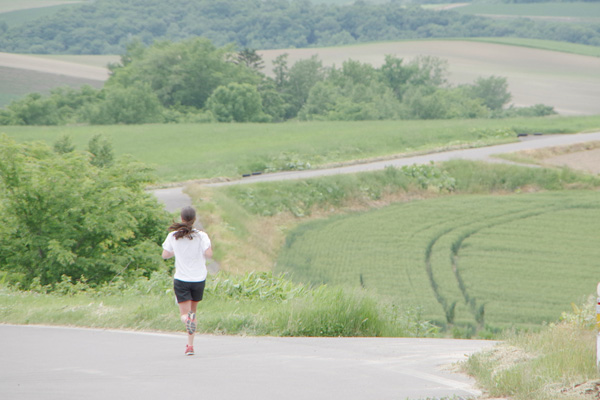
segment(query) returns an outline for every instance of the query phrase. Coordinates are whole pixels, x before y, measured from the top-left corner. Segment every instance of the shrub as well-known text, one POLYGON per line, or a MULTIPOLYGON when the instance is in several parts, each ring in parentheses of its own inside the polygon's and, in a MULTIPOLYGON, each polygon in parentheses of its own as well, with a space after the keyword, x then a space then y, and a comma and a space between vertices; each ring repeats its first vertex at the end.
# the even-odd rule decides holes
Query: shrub
POLYGON ((156 199, 143 190, 151 180, 150 170, 144 165, 123 159, 101 168, 92 165, 88 154, 80 152, 58 154, 45 144, 18 144, 4 136, 0 138, 0 220, 3 227, 0 237, 0 263, 5 271, 23 273, 26 287, 36 277, 41 286, 63 282, 62 276, 75 277, 85 276, 93 284, 107 281, 120 271, 142 269, 153 271, 163 265, 159 244, 163 238, 168 216, 156 199))

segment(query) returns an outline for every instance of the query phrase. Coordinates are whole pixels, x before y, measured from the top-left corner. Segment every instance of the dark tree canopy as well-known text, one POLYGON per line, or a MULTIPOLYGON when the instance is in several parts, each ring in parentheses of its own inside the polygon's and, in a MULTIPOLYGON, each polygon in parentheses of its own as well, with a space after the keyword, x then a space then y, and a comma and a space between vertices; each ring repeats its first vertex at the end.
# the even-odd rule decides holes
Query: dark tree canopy
POLYGON ((387 3, 373 3, 361 1, 343 5, 314 4, 305 0, 97 0, 64 8, 53 15, 14 26, 0 26, 0 51, 22 53, 77 54, 122 54, 133 38, 149 45, 156 40, 180 41, 187 38, 200 36, 210 39, 217 47, 233 43, 240 49, 264 49, 340 45, 374 41, 425 38, 462 37, 493 37, 504 36, 547 39, 594 45, 600 45, 600 26, 596 24, 580 24, 525 20, 502 20, 462 14, 451 10, 443 11, 428 10, 417 6, 405 7, 405 2, 391 0, 387 3))

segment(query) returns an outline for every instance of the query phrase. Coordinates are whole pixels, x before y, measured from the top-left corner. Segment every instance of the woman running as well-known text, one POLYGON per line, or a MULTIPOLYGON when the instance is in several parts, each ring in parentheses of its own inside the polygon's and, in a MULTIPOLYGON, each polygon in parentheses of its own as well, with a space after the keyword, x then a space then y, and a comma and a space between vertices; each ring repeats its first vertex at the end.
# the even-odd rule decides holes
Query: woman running
POLYGON ((202 300, 207 275, 206 260, 212 257, 212 249, 210 239, 206 233, 193 228, 196 217, 196 211, 191 207, 184 207, 181 212, 181 223, 174 223, 169 228, 170 232, 162 245, 163 249, 162 258, 167 259, 175 256, 174 290, 180 311, 180 318, 185 325, 188 335, 188 342, 186 346, 185 355, 194 355, 193 342, 197 324, 196 317, 197 305, 202 300))

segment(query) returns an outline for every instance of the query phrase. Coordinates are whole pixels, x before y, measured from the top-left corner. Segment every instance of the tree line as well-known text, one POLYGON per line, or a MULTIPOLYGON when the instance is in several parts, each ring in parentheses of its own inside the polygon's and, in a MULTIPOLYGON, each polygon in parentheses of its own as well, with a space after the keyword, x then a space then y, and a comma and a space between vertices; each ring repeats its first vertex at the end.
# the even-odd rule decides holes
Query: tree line
POLYGON ((362 120, 407 119, 496 118, 511 116, 540 116, 554 113, 553 107, 541 105, 525 108, 505 107, 511 98, 505 77, 479 77, 473 84, 454 86, 447 84, 447 62, 434 57, 419 57, 410 62, 388 55, 380 68, 349 59, 339 67, 325 67, 316 56, 289 64, 286 53, 274 59, 272 74, 266 75, 261 57, 253 50, 234 51, 232 46, 217 48, 207 39, 195 38, 175 43, 164 41, 148 46, 138 43, 129 47, 119 64, 111 65, 111 75, 103 88, 99 90, 86 86, 80 89, 56 88, 47 97, 35 92, 13 102, 0 112, 0 125, 114 124, 225 122, 279 122, 291 119, 310 120, 362 120))
POLYGON ((403 1, 391 0, 385 4, 360 1, 347 5, 314 4, 307 0, 143 0, 97 0, 79 5, 74 5, 45 18, 13 27, 0 26, 0 51, 20 53, 63 54, 122 54, 133 38, 149 45, 158 39, 176 41, 199 36, 209 38, 217 47, 232 43, 241 48, 267 49, 280 48, 348 45, 353 43, 404 39, 458 37, 515 37, 547 39, 600 46, 600 26, 592 24, 561 23, 523 19, 510 19, 502 20, 462 14, 451 10, 443 11, 428 10, 417 5, 405 6, 403 1))

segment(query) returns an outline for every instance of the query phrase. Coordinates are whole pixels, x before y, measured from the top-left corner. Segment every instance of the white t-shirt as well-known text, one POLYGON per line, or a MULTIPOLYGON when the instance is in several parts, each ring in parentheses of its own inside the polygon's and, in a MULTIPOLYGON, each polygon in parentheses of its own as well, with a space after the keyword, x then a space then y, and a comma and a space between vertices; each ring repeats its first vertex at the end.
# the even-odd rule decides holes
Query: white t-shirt
POLYGON ((200 282, 205 280, 207 276, 206 261, 203 253, 212 246, 210 239, 205 232, 194 230, 192 235, 194 239, 190 239, 185 236, 177 240, 174 236, 175 232, 170 232, 162 245, 163 249, 175 254, 175 273, 174 278, 182 281, 191 282, 200 282))

